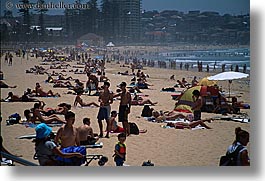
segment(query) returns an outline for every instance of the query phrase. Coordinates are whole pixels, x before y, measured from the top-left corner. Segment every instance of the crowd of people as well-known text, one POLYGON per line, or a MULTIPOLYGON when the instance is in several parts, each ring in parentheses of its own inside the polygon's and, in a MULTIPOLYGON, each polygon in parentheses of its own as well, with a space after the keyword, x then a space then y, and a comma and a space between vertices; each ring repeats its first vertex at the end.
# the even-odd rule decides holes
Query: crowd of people
MULTIPOLYGON (((91 121, 89 117, 83 118, 83 125, 75 128, 75 113, 71 111, 71 104, 67 103, 61 103, 55 108, 44 108, 46 104, 37 97, 59 97, 64 96, 51 90, 44 90, 40 83, 36 82, 34 89, 28 88, 22 96, 14 95, 13 92, 9 92, 7 97, 3 101, 7 100, 11 102, 21 101, 26 102, 35 102, 32 109, 25 109, 24 114, 28 122, 37 123, 36 132, 35 148, 40 165, 58 165, 62 164, 55 158, 58 156, 65 158, 72 158, 77 157, 81 159, 85 156, 79 152, 71 153, 64 153, 62 150, 69 147, 84 145, 92 145, 96 143, 103 137, 110 138, 110 133, 120 133, 118 136, 118 142, 115 146, 114 155, 114 160, 117 166, 122 166, 126 158, 126 138, 131 135, 129 121, 129 114, 131 113, 132 105, 149 105, 154 106, 159 103, 142 97, 138 94, 153 84, 148 83, 149 75, 143 72, 139 66, 139 62, 132 62, 129 67, 133 73, 125 72, 119 74, 132 76, 131 83, 129 89, 126 82, 122 82, 118 85, 119 89, 115 93, 110 90, 110 79, 106 77, 105 66, 105 61, 91 58, 92 57, 84 54, 80 56, 72 53, 68 60, 72 61, 70 57, 77 56, 77 61, 79 61, 79 65, 84 65, 82 73, 87 75, 87 81, 84 83, 77 78, 56 72, 54 69, 63 69, 64 73, 72 65, 68 64, 53 64, 47 69, 41 66, 36 66, 25 73, 46 74, 48 75, 46 82, 53 85, 53 87, 67 88, 69 90, 73 90, 75 95, 73 106, 89 107, 93 106, 98 108, 97 115, 97 120, 99 128, 99 134, 95 133, 91 125, 91 121), (80 97, 86 93, 91 96, 92 91, 96 91, 94 95, 98 96, 98 102, 86 102, 80 97), (48 124, 52 123, 62 123, 63 125, 58 129, 54 138, 51 138, 52 131, 48 124), (117 111, 113 110, 112 106, 114 99, 120 99, 117 111), (57 115, 64 115, 63 119, 57 115), (106 126, 102 125, 105 119, 106 126), (52 74, 47 72, 52 69, 52 74), (115 120, 118 116, 118 122, 115 120), (99 86, 102 81, 103 85, 99 86), (106 127, 105 131, 102 127, 106 127)), ((191 129, 199 125, 209 129, 211 129, 205 122, 210 120, 202 120, 201 114, 203 103, 203 99, 198 90, 194 90, 192 94, 193 102, 192 109, 194 118, 187 123, 181 123, 171 124, 172 127, 184 129, 185 128, 191 129)), ((171 111, 165 115, 153 110, 152 115, 157 121, 166 120, 173 120, 179 118, 188 118, 184 115, 171 111)), ((183 88, 187 88, 195 86, 199 84, 196 75, 190 84, 185 79, 177 80, 177 86, 183 88)), ((244 133, 243 137, 239 132, 243 130, 237 129, 237 135, 236 142, 232 145, 241 144, 246 146, 248 141, 244 133)), ((240 155, 239 165, 247 165, 248 154, 245 146, 240 155)), ((232 107, 227 108, 229 112, 236 112, 240 111, 240 102, 234 99, 232 101, 232 107)), ((226 109, 222 103, 222 96, 216 98, 216 109, 212 112, 215 112, 226 109)), ((16 86, 11 86, 0 80, 1 88, 16 88, 16 86)), ((45 62, 53 61, 55 54, 45 58, 45 62)), ((175 77, 173 74, 169 79, 175 81, 175 77)), ((229 149, 230 153, 235 149, 231 146, 229 149)), ((139 130, 144 134, 148 130, 139 130)), ((12 65, 12 61, 9 60, 8 64, 12 65)), ((8 56, 13 55, 9 52, 8 56)))

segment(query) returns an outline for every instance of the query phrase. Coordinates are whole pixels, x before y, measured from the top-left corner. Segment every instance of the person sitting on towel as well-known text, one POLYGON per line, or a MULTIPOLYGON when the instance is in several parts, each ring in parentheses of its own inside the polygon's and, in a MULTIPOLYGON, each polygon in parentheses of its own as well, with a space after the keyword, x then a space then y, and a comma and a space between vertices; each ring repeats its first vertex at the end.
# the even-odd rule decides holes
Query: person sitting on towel
POLYGON ((92 128, 90 125, 90 118, 84 118, 83 121, 83 125, 81 125, 81 126, 77 128, 78 134, 79 132, 80 145, 92 145, 96 143, 99 139, 99 137, 93 133, 93 129, 92 128))

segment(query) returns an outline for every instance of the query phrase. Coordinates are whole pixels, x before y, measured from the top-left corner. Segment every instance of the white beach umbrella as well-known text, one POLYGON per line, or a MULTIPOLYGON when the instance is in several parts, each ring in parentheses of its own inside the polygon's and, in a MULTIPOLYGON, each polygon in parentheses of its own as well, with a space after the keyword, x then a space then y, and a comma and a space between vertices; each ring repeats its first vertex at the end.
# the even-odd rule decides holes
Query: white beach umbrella
POLYGON ((249 76, 249 74, 247 74, 239 72, 227 71, 229 72, 223 72, 206 78, 209 80, 228 80, 229 82, 229 98, 230 96, 230 88, 232 81, 233 80, 238 79, 245 78, 249 76))
POLYGON ((231 71, 227 72, 224 72, 211 76, 206 79, 211 80, 231 80, 245 78, 249 76, 249 74, 242 73, 240 72, 236 72, 231 71))

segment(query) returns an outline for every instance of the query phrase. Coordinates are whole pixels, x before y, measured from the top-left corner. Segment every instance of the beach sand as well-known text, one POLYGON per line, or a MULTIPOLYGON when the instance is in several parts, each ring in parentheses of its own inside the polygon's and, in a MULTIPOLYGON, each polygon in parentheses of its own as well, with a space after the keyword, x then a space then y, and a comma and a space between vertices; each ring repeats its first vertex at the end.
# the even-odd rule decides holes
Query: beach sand
MULTIPOLYGON (((237 126, 250 132, 250 124, 221 120, 215 120, 210 123, 205 123, 213 129, 187 130, 189 129, 167 129, 160 127, 166 123, 157 123, 149 122, 141 117, 143 106, 132 106, 129 116, 129 121, 134 122, 138 125, 139 129, 147 129, 147 133, 143 133, 139 135, 132 135, 127 138, 126 143, 127 147, 126 164, 132 166, 141 166, 144 161, 151 160, 157 166, 217 166, 221 155, 225 154, 227 147, 234 141, 235 137, 234 131, 237 126)), ((51 84, 46 84, 43 80, 47 79, 47 75, 42 75, 26 74, 25 70, 41 63, 41 58, 36 59, 31 57, 27 60, 19 57, 14 57, 13 66, 9 66, 4 63, 4 59, 2 56, 1 65, 1 69, 4 73, 4 80, 7 84, 19 86, 14 89, 1 89, 1 98, 5 98, 10 90, 17 95, 22 95, 27 88, 34 88, 36 82, 40 82, 45 91, 51 89, 55 92, 59 92, 62 96, 58 98, 38 98, 46 102, 46 107, 55 107, 62 102, 73 104, 75 95, 65 94, 68 90, 65 88, 53 88, 51 84)), ((24 109, 32 108, 34 103, 25 103, 17 102, 11 103, 1 102, 1 111, 3 120, 1 124, 1 133, 4 139, 3 145, 11 152, 18 155, 23 155, 23 159, 37 163, 33 158, 34 152, 34 143, 30 140, 21 140, 15 138, 18 136, 35 133, 34 128, 27 128, 21 124, 7 126, 5 121, 12 113, 18 113, 23 116, 24 109)), ((163 69, 144 67, 144 72, 150 76, 148 83, 154 85, 149 87, 150 89, 143 90, 143 94, 148 94, 151 100, 159 103, 155 106, 151 106, 156 110, 170 111, 174 109, 175 101, 171 99, 171 93, 159 91, 164 87, 170 87, 174 86, 176 82, 168 78, 175 73, 175 80, 185 77, 190 83, 194 75, 199 79, 216 73, 211 73, 181 70, 163 69)), ((120 67, 120 64, 113 63, 106 63, 106 75, 111 81, 111 85, 110 89, 115 92, 119 83, 123 81, 130 83, 131 76, 125 76, 117 75, 117 72, 123 72, 131 69, 124 67, 120 67)), ((106 166, 114 166, 115 164, 112 157, 114 148, 117 141, 117 134, 110 134, 110 138, 101 138, 100 141, 104 143, 103 148, 97 149, 87 149, 87 154, 102 154, 108 157, 109 160, 106 166)), ((76 107, 72 107, 72 111, 76 113, 76 121, 74 125, 77 127, 82 125, 82 120, 85 116, 91 118, 91 125, 95 133, 99 133, 97 118, 98 108, 92 107, 84 108, 76 107)), ((250 103, 250 87, 244 82, 250 80, 249 76, 247 79, 234 80, 230 91, 240 96, 238 99, 246 103, 250 103)), ((71 76, 84 82, 88 79, 85 74, 74 74, 70 72, 66 72, 68 76, 71 76)), ((97 102, 97 96, 92 96, 82 95, 84 102, 97 102)), ((228 93, 228 81, 219 81, 218 85, 228 93)), ((202 118, 210 118, 221 114, 203 113, 202 118)), ((112 105, 112 110, 118 110, 119 102, 117 99, 112 105)), ((98 161, 92 161, 90 166, 96 166, 98 161)), ((242 109, 241 112, 247 112, 250 116, 250 110, 242 109)), ((251 157, 250 142, 248 146, 250 158, 251 157)), ((51 128, 55 131, 60 127, 51 128)), ((104 129, 107 124, 103 121, 104 129)), ((72 66, 76 63, 71 62, 72 66)), ((54 70, 59 72, 62 70, 54 70)), ((100 85, 104 84, 101 81, 100 85)))

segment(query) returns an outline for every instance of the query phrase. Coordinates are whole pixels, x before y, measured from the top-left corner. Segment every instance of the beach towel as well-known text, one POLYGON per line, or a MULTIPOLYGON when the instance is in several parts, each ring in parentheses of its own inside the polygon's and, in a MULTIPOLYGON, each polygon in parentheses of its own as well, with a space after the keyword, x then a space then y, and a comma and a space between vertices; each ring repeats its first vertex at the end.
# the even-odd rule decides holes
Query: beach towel
MULTIPOLYGON (((167 120, 163 122, 167 123, 166 127, 164 128, 168 128, 169 125, 170 127, 170 125, 176 128, 177 129, 183 129, 185 128, 181 125, 174 125, 177 123, 181 123, 179 122, 185 123, 189 123, 190 121, 186 119, 180 118, 178 118, 174 120, 167 120)), ((193 128, 191 128, 191 130, 206 129, 205 127, 199 125, 193 128)))
POLYGON ((81 158, 74 157, 72 158, 63 158, 59 156, 56 157, 56 160, 61 162, 67 165, 78 166, 82 165, 83 164, 86 162, 86 157, 85 159, 86 153, 86 147, 84 146, 69 146, 71 147, 67 147, 60 150, 64 153, 80 153, 85 157, 81 158))

